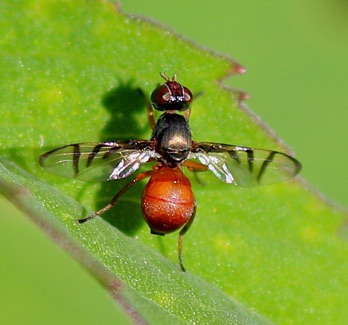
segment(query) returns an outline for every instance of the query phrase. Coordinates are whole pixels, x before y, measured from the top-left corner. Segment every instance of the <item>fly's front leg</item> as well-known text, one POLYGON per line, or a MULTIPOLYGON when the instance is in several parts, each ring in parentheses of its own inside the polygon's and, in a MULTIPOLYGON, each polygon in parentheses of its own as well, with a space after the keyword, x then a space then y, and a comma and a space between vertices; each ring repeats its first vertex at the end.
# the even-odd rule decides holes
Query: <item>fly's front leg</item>
POLYGON ((140 181, 146 178, 151 176, 153 172, 154 171, 150 170, 139 174, 130 182, 123 187, 112 199, 107 205, 93 214, 82 219, 77 220, 79 224, 81 224, 90 220, 94 218, 95 217, 99 216, 111 209, 116 203, 121 196, 130 188, 135 184, 140 181))
POLYGON ((154 114, 154 110, 152 105, 148 100, 147 103, 147 112, 148 120, 152 130, 154 131, 156 128, 156 123, 154 114))
POLYGON ((186 270, 183 263, 182 252, 183 243, 182 242, 183 237, 186 233, 192 224, 194 220, 197 208, 197 206, 195 202, 194 208, 189 220, 188 221, 180 231, 178 239, 178 252, 179 264, 182 271, 185 272, 186 270))
POLYGON ((191 110, 189 107, 185 112, 184 110, 184 114, 183 114, 186 119, 189 120, 191 112, 191 110))

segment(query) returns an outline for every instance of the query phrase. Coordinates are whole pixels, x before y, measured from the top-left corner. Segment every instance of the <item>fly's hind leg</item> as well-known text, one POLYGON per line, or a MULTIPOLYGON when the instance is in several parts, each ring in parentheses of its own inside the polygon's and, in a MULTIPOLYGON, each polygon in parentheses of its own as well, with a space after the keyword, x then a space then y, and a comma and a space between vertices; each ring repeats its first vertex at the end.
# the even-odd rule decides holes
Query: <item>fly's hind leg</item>
POLYGON ((183 263, 182 253, 182 249, 183 243, 182 244, 183 237, 189 229, 192 224, 194 220, 197 208, 196 204, 195 202, 194 208, 192 214, 190 218, 184 226, 180 231, 178 239, 178 252, 179 264, 182 271, 185 272, 186 270, 183 263))
POLYGON ((107 205, 93 214, 86 217, 78 220, 78 223, 81 224, 86 222, 94 218, 95 217, 99 216, 111 209, 125 192, 135 184, 140 181, 146 178, 151 176, 153 172, 154 171, 150 170, 139 174, 130 182, 123 187, 112 199, 107 205))

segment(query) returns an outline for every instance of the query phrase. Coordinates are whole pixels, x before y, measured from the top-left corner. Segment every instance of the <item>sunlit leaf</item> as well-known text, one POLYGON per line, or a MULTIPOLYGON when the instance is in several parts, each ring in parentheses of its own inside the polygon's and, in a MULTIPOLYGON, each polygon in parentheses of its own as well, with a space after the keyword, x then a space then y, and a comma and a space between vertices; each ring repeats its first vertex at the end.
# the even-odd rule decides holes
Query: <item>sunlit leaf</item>
POLYGON ((7 159, 2 160, 1 179, 1 193, 13 201, 48 232, 53 239, 71 252, 71 246, 78 250, 77 259, 84 265, 107 287, 117 296, 119 287, 128 307, 142 319, 154 323, 160 319, 170 323, 187 322, 223 324, 267 323, 250 309, 277 323, 323 323, 342 324, 348 321, 347 302, 348 247, 345 225, 346 215, 324 202, 301 182, 296 181, 248 189, 234 187, 220 182, 208 173, 190 176, 198 204, 197 218, 184 239, 184 256, 187 273, 181 273, 177 263, 177 234, 159 238, 151 235, 142 218, 139 204, 143 183, 131 189, 105 218, 107 222, 96 219, 84 225, 77 225, 76 220, 103 206, 128 180, 118 181, 96 186, 59 178, 42 171, 37 163, 39 155, 52 148, 71 143, 121 139, 148 139, 151 133, 145 110, 146 99, 160 80, 159 71, 171 76, 178 72, 178 80, 196 94, 201 93, 193 103, 190 124, 196 141, 210 141, 283 151, 288 152, 242 108, 237 105, 240 94, 223 89, 217 80, 242 69, 234 61, 201 49, 167 30, 149 22, 120 14, 112 3, 97 1, 25 1, 15 2, 5 1, 0 6, 2 14, 0 20, 2 49, 1 54, 1 155, 7 159))

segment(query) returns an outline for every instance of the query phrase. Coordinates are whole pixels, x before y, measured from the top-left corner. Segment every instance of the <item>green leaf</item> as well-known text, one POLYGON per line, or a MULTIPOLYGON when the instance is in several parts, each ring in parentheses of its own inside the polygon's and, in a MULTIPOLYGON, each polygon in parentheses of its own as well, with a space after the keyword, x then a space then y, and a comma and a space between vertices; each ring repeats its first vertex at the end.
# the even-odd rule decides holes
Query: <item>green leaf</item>
POLYGON ((108 222, 98 219, 79 226, 76 220, 105 205, 128 180, 95 185, 57 178, 42 171, 38 165, 38 156, 51 148, 70 143, 120 139, 148 139, 151 133, 146 116, 146 99, 160 80, 158 73, 163 72, 170 76, 177 72, 179 82, 189 87, 194 94, 204 93, 194 101, 190 122, 195 140, 228 143, 286 151, 279 140, 270 135, 244 107, 237 105, 240 94, 223 88, 218 81, 236 71, 240 71, 240 66, 228 58, 207 51, 148 21, 121 15, 111 3, 96 1, 25 1, 13 2, 7 1, 0 4, 2 14, 0 20, 2 49, 1 54, 1 155, 1 191, 45 230, 56 241, 92 272, 130 315, 151 323, 183 323, 187 322, 223 324, 268 323, 252 310, 275 322, 290 323, 346 323, 348 319, 346 304, 348 294, 346 277, 348 266, 346 259, 348 248, 345 222, 347 215, 323 201, 300 180, 264 187, 242 189, 221 183, 208 173, 199 174, 199 181, 192 178, 198 209, 196 220, 184 239, 184 256, 187 273, 182 273, 177 264, 177 234, 161 237, 151 236, 142 218, 140 209, 141 183, 131 189, 105 218, 108 222))
POLYGON ((84 214, 84 208, 79 204, 52 187, 20 169, 11 162, 1 158, 0 163, 0 183, 3 194, 7 195, 22 210, 48 234, 58 244, 69 251, 79 261, 88 268, 91 272, 110 292, 115 299, 127 312, 134 322, 143 322, 173 324, 189 322, 194 319, 201 324, 211 321, 217 324, 237 323, 242 324, 268 324, 270 323, 237 302, 213 286, 191 274, 182 272, 178 267, 167 259, 133 239, 126 236, 104 221, 98 220, 85 226, 80 225, 75 221, 84 214))

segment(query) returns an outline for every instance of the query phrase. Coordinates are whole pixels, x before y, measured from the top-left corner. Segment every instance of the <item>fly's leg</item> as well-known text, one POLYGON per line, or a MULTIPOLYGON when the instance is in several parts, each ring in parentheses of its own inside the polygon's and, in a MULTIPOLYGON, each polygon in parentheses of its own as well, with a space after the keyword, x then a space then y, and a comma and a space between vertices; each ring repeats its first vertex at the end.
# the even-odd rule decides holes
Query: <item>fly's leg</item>
POLYGON ((191 217, 190 215, 190 219, 188 221, 180 231, 178 239, 178 252, 179 264, 182 271, 185 272, 186 270, 183 263, 182 252, 182 248, 183 244, 182 241, 183 237, 189 229, 192 224, 194 220, 197 208, 196 203, 195 204, 191 217))
POLYGON ((140 181, 146 178, 151 176, 153 172, 154 171, 150 170, 139 174, 130 182, 123 187, 112 199, 107 205, 93 214, 86 217, 87 218, 79 219, 78 222, 80 224, 87 222, 95 217, 99 216, 111 209, 116 203, 121 196, 130 188, 135 184, 140 181))
POLYGON ((186 161, 183 162, 185 163, 181 164, 189 169, 187 170, 189 170, 194 173, 195 178, 200 185, 204 186, 205 184, 198 176, 198 172, 203 172, 208 171, 208 167, 207 166, 197 162, 188 160, 186 161))
MULTIPOLYGON (((189 120, 191 112, 191 109, 190 108, 186 110, 183 115, 184 115, 184 117, 188 120, 189 120)), ((196 99, 200 97, 203 95, 203 92, 201 91, 197 93, 196 93, 194 97, 194 100, 198 100, 196 99)))
MULTIPOLYGON (((183 237, 188 230, 192 224, 194 220, 197 208, 196 204, 195 202, 194 208, 189 220, 188 221, 181 230, 179 234, 178 241, 178 251, 179 263, 180 267, 184 272, 186 271, 183 263, 182 252, 182 248, 183 244, 182 243, 183 237)), ((192 161, 188 160, 181 164, 189 169, 189 170, 194 172, 199 171, 207 171, 208 167, 205 165, 192 161)))
POLYGON ((184 110, 184 114, 183 114, 187 121, 188 120, 189 120, 191 112, 191 110, 189 107, 185 112, 184 110))
POLYGON ((156 128, 156 123, 154 114, 154 110, 152 105, 148 100, 147 103, 147 112, 148 120, 152 130, 154 131, 156 128))
POLYGON ((187 167, 190 171, 208 171, 208 166, 202 164, 194 161, 187 160, 183 162, 182 165, 183 166, 187 167))

